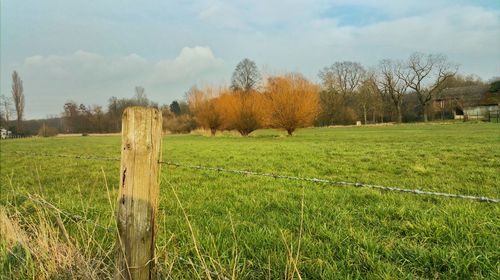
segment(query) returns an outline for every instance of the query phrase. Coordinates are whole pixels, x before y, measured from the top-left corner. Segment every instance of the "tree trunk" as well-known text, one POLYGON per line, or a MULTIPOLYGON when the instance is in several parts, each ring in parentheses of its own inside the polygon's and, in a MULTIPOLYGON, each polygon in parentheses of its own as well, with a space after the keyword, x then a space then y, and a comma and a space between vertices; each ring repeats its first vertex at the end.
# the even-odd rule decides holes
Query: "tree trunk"
POLYGON ((428 122, 428 114, 426 109, 424 107, 423 112, 423 116, 424 122, 428 122))
POLYGON ((22 126, 22 119, 21 121, 19 114, 16 121, 16 133, 19 134, 20 134, 23 129, 22 126))
POLYGON ((397 107, 396 105, 397 118, 398 118, 397 122, 400 123, 402 123, 402 115, 400 105, 398 105, 397 107))
POLYGON ((294 132, 295 128, 287 128, 287 130, 288 136, 292 136, 293 132, 294 132))
POLYGON ((211 133, 211 136, 215 136, 216 134, 216 128, 212 128, 210 129, 211 133))
POLYGON ((241 136, 245 137, 249 135, 249 133, 245 130, 239 130, 239 131, 241 135, 241 136))
POLYGON ((367 123, 367 116, 366 105, 363 105, 363 109, 364 121, 365 126, 367 123))

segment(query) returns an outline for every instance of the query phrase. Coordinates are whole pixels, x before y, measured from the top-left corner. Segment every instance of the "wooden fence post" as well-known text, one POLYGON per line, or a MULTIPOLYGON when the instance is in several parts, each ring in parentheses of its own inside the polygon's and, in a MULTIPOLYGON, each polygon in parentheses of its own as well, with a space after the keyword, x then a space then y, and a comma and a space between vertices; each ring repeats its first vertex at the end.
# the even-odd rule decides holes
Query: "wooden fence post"
POLYGON ((162 116, 158 109, 141 107, 129 107, 124 112, 122 118, 122 135, 120 181, 119 194, 117 204, 117 218, 118 232, 116 266, 116 279, 132 279, 137 280, 154 279, 154 257, 156 226, 156 217, 159 189, 161 151, 162 129, 162 116))

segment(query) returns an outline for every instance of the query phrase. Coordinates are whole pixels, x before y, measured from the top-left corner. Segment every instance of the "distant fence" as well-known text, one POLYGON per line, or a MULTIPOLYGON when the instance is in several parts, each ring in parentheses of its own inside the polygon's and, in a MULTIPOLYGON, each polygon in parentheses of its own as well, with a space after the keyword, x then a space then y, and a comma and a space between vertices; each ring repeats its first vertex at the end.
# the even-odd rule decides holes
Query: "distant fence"
MULTIPOLYGON (((412 194, 471 200, 475 201, 493 203, 500 203, 500 199, 479 196, 427 191, 395 187, 391 187, 362 183, 303 177, 261 172, 195 165, 189 165, 162 160, 161 150, 162 136, 162 114, 155 108, 129 107, 125 110, 122 122, 122 134, 121 159, 117 158, 88 155, 69 155, 38 153, 12 152, 17 155, 70 158, 75 159, 89 160, 120 161, 120 184, 117 205, 117 245, 119 249, 116 256, 116 279, 152 279, 154 268, 156 230, 157 232, 156 215, 157 211, 160 179, 160 166, 164 165, 195 170, 204 170, 237 174, 333 185, 339 185, 407 193, 412 194)), ((29 198, 49 206, 53 209, 59 209, 45 200, 34 197, 29 198)), ((70 215, 74 220, 78 216, 70 215)))
POLYGON ((487 115, 486 115, 484 120, 486 120, 490 122, 493 122, 500 123, 500 110, 495 110, 497 111, 488 111, 487 115))
POLYGON ((6 135, 2 134, 1 136, 0 134, 0 140, 15 139, 28 138, 35 137, 32 135, 10 135, 12 134, 6 135))
POLYGON ((462 118, 464 121, 475 120, 476 120, 499 123, 500 121, 500 110, 489 110, 482 112, 476 111, 476 113, 469 114, 465 114, 462 118))

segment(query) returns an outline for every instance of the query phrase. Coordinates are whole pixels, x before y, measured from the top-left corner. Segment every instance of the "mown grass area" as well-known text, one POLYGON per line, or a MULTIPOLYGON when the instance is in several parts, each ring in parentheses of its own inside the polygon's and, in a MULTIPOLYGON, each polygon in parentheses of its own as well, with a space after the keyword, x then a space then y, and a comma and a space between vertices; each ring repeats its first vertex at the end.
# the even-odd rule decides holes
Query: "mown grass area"
MULTIPOLYGON (((365 278, 379 279, 450 278, 500 278, 500 205, 470 201, 380 191, 369 189, 328 185, 163 166, 159 218, 158 254, 160 258, 159 269, 162 277, 177 279, 208 278, 202 268, 203 262, 196 254, 188 223, 192 225, 197 245, 209 269, 229 278, 248 279, 267 279, 297 278, 308 279, 365 278), (182 208, 187 212, 188 222, 184 216, 182 208)), ((500 198, 500 125, 491 123, 426 124, 374 127, 314 128, 300 130, 292 137, 287 137, 285 132, 270 130, 257 131, 245 139, 229 132, 212 137, 204 135, 168 135, 163 140, 163 160, 189 164, 268 172, 298 176, 312 177, 500 198)), ((36 213, 31 202, 19 194, 26 193, 37 194, 66 211, 79 214, 103 224, 112 225, 113 211, 108 201, 107 182, 114 205, 119 178, 119 162, 13 155, 14 151, 119 157, 120 137, 68 137, 61 138, 8 140, 1 142, 1 191, 0 202, 11 214, 15 208, 20 220, 36 213)), ((88 255, 103 259, 102 253, 112 251, 114 234, 64 219, 71 239, 82 244, 87 237, 97 241, 102 249, 88 250, 88 255), (93 234, 80 234, 82 229, 93 234)), ((16 273, 9 257, 8 246, 4 245, 0 265, 11 267, 10 272, 4 269, 0 278, 16 273)), ((111 256, 107 264, 112 269, 111 256)))

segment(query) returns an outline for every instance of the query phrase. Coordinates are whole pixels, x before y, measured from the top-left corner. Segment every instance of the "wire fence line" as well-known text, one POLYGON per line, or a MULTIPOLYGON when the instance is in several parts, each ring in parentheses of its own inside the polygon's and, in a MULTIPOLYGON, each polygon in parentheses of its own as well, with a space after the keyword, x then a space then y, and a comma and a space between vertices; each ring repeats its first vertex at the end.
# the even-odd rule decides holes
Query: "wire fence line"
POLYGON ((30 152, 16 151, 12 151, 14 152, 3 152, 0 154, 12 154, 24 156, 31 156, 48 157, 65 158, 78 159, 89 160, 108 161, 120 161, 120 158, 112 157, 88 155, 81 155, 59 154, 55 154, 39 152, 34 153, 30 152))
MULTIPOLYGON (((351 186, 359 188, 369 188, 384 191, 389 191, 406 193, 418 195, 434 196, 459 199, 469 200, 492 203, 500 203, 500 199, 481 196, 477 196, 440 192, 426 191, 418 189, 414 189, 395 187, 390 187, 379 185, 356 182, 338 181, 327 179, 294 176, 271 173, 244 170, 221 168, 223 167, 214 167, 198 165, 191 165, 179 163, 171 161, 159 161, 160 164, 182 168, 196 170, 203 170, 238 174, 273 178, 280 179, 300 181, 325 184, 336 185, 351 186)), ((56 157, 91 160, 116 161, 120 161, 120 158, 98 156, 76 155, 53 154, 43 153, 31 153, 15 151, 13 154, 28 156, 33 156, 56 157)))
POLYGON ((376 189, 386 191, 391 191, 408 193, 420 195, 427 195, 473 200, 483 202, 500 203, 500 199, 484 197, 485 196, 475 196, 458 194, 438 192, 425 191, 418 189, 410 189, 394 187, 389 187, 378 185, 355 182, 339 181, 324 179, 301 177, 268 173, 232 169, 228 169, 217 167, 210 167, 195 165, 187 165, 166 161, 160 161, 160 163, 183 168, 215 171, 219 172, 234 173, 248 175, 268 177, 279 179, 295 180, 316 183, 320 183, 338 185, 343 185, 376 189))

